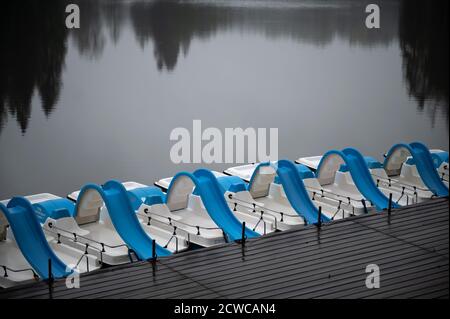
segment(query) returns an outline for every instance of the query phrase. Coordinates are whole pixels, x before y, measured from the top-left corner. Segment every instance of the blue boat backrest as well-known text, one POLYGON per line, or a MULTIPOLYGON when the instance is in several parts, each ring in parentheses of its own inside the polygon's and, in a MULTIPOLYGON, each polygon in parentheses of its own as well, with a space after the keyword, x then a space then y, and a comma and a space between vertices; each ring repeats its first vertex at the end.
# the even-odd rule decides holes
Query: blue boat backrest
POLYGON ((45 223, 46 219, 50 217, 54 219, 62 218, 63 215, 68 215, 64 217, 69 217, 73 216, 74 210, 74 204, 70 200, 63 198, 53 199, 40 202, 32 205, 35 213, 40 223, 45 223), (60 212, 60 210, 65 210, 65 212, 60 212))
POLYGON ((160 195, 151 195, 146 197, 144 203, 149 206, 155 205, 158 204, 163 204, 164 202, 164 197, 160 195))
POLYGON ((50 217, 56 220, 62 218, 73 217, 67 208, 59 208, 54 210, 53 211, 50 217))

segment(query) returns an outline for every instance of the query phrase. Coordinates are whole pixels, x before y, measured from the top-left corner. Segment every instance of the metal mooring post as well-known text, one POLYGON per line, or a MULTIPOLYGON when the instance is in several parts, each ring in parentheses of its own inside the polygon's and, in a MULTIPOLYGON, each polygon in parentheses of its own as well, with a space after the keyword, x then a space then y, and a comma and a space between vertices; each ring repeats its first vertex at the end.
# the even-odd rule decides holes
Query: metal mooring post
POLYGON ((364 211, 367 215, 368 212, 365 199, 363 199, 361 200, 364 210, 364 211))
POLYGON ((390 216, 392 209, 392 193, 390 193, 389 196, 388 211, 388 215, 390 216))
POLYGON ((156 242, 153 238, 152 243, 152 261, 156 261, 157 256, 156 253, 156 242))
POLYGON ((245 223, 246 225, 245 220, 242 224, 242 235, 241 242, 242 246, 245 246, 245 227, 246 229, 245 223))
POLYGON ((48 287, 49 299, 53 299, 53 280, 54 282, 52 271, 52 262, 50 258, 48 260, 48 277, 47 281, 48 287))
POLYGON ((52 267, 52 262, 50 258, 48 260, 48 283, 50 286, 53 282, 52 267))
POLYGON ((318 211, 318 217, 317 226, 320 230, 322 223, 321 216, 322 212, 322 208, 323 207, 319 206, 318 211))
POLYGON ((156 261, 157 257, 156 250, 156 242, 153 238, 152 243, 152 257, 150 261, 151 261, 152 271, 152 276, 155 277, 156 273, 156 261))

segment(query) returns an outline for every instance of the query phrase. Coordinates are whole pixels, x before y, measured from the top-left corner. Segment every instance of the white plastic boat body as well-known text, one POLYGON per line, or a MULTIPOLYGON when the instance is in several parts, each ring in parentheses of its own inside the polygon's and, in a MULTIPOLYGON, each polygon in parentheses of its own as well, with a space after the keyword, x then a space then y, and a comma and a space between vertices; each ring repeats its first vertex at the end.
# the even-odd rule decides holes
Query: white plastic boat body
MULTIPOLYGON (((55 235, 53 231, 49 231, 46 227, 47 222, 42 225, 48 242, 50 246, 56 254, 64 263, 72 268, 77 267, 78 271, 82 273, 87 271, 91 271, 97 269, 101 267, 101 263, 99 259, 93 254, 89 253, 85 255, 85 249, 75 249, 71 245, 66 243, 62 239, 58 244, 58 239, 55 235)), ((35 204, 49 200, 60 198, 55 195, 47 193, 42 194, 38 194, 25 197, 33 204, 35 204)))
POLYGON ((232 208, 233 211, 236 203, 236 210, 251 217, 262 218, 266 225, 270 225, 275 229, 283 231, 291 229, 294 227, 305 224, 304 219, 296 213, 289 203, 281 187, 276 187, 280 185, 271 185, 268 195, 260 198, 254 199, 249 191, 242 191, 235 193, 228 191, 225 195, 232 198, 229 201, 231 210, 232 208), (253 209, 253 204, 255 205, 253 209))
MULTIPOLYGON (((409 165, 405 163, 402 168, 402 171, 400 175, 392 177, 388 177, 384 169, 380 168, 373 169, 369 169, 375 182, 380 190, 388 197, 392 192, 393 201, 403 206, 416 203, 431 198, 432 194, 426 187, 422 181, 416 169, 415 165, 409 165)), ((315 171, 320 163, 322 156, 314 156, 312 157, 299 158, 296 162, 304 165, 315 171)), ((347 175, 348 182, 353 185, 357 192, 359 193, 353 181, 349 172, 338 172, 336 174, 336 179, 339 179, 342 174, 347 175)), ((340 185, 331 186, 329 185, 322 185, 322 187, 338 192, 343 190, 340 185)))
MULTIPOLYGON (((0 267, 0 287, 10 287, 23 282, 35 279, 35 275, 30 265, 21 252, 15 240, 13 232, 9 229, 7 232, 5 241, 0 241, 0 265, 7 267, 7 277, 5 277, 5 271, 4 267, 0 267)), ((58 242, 57 237, 50 232, 46 231, 43 225, 45 236, 51 248, 60 259, 69 267, 81 273, 98 269, 101 265, 97 257, 91 254, 85 254, 85 250, 78 250, 71 247, 62 241, 58 242)), ((52 194, 44 193, 24 197, 34 204, 45 201, 60 198, 52 194)), ((6 205, 8 200, 1 202, 6 205)))
MULTIPOLYGON (((302 179, 311 198, 317 207, 321 206, 323 214, 331 219, 335 220, 361 214, 365 212, 361 199, 363 199, 362 195, 357 191, 356 186, 349 184, 344 175, 338 179, 339 183, 323 186, 322 187, 316 178, 312 178, 302 179)), ((271 183, 269 191, 269 195, 265 198, 254 198, 253 200, 259 202, 264 202, 267 207, 273 206, 275 210, 282 208, 285 211, 289 212, 289 215, 293 214, 297 214, 291 206, 281 185, 276 183, 271 183)), ((249 164, 230 168, 224 171, 225 174, 239 177, 245 181, 249 182, 258 164, 249 164)), ((278 221, 278 226, 280 230, 291 229, 293 225, 284 225, 278 221)), ((368 212, 373 209, 368 202, 366 206, 368 212)), ((297 221, 297 225, 305 223, 297 221)))
POLYGON ((411 165, 403 163, 400 175, 394 176, 388 176, 385 170, 381 168, 379 169, 372 169, 370 170, 375 182, 376 182, 382 192, 389 197, 389 193, 393 193, 394 201, 398 202, 398 196, 404 193, 405 200, 399 202, 400 205, 405 205, 422 202, 431 198, 433 194, 425 185, 422 180, 415 165, 411 165))
MULTIPOLYGON (((192 193, 193 189, 191 187, 186 207, 170 211, 167 204, 158 204, 149 206, 143 203, 139 209, 141 215, 145 214, 151 218, 151 224, 156 225, 161 228, 173 231, 175 225, 177 234, 187 239, 188 241, 203 247, 208 247, 219 244, 224 243, 225 239, 223 231, 217 226, 208 213, 202 201, 200 196, 192 193)), ((273 224, 268 222, 260 222, 260 218, 255 215, 250 215, 238 210, 232 212, 240 222, 246 222, 247 227, 261 234, 263 234, 275 231, 273 224)), ((164 189, 169 187, 172 177, 160 180, 155 184, 164 189)), ((223 173, 213 172, 216 177, 225 176, 223 173)))
POLYGON ((8 231, 6 235, 6 239, 0 242, 0 288, 6 288, 14 286, 18 284, 36 280, 35 274, 30 265, 23 255, 18 246, 11 231, 8 231), (6 267, 6 277, 4 267, 6 267))
MULTIPOLYGON (((84 248, 89 241, 88 250, 92 250, 92 253, 97 255, 101 259, 103 263, 114 265, 126 263, 130 261, 130 257, 135 257, 129 255, 129 250, 125 243, 117 232, 111 220, 106 207, 102 201, 101 203, 99 221, 78 226, 75 222, 66 222, 64 228, 69 235, 73 232, 81 234, 88 239, 96 241, 97 243, 82 239, 78 239, 76 244, 71 240, 72 245, 76 245, 80 249, 80 242, 84 248), (104 245, 98 244, 103 243, 104 245)), ((189 244, 188 241, 181 237, 173 234, 172 230, 161 228, 155 224, 147 225, 147 220, 141 216, 137 215, 146 233, 160 245, 164 247, 173 253, 182 251, 188 249, 189 244)), ((134 182, 126 182, 122 183, 127 190, 131 190, 137 188, 146 187, 146 185, 134 182)), ((79 195, 80 191, 75 191, 67 197, 76 201, 79 195)))
POLYGON ((187 241, 203 247, 208 247, 219 244, 224 243, 225 239, 222 231, 214 222, 210 217, 202 203, 200 196, 190 194, 187 208, 171 211, 165 203, 150 205, 142 204, 138 211, 145 228, 149 224, 169 232, 176 232, 177 235, 187 241))

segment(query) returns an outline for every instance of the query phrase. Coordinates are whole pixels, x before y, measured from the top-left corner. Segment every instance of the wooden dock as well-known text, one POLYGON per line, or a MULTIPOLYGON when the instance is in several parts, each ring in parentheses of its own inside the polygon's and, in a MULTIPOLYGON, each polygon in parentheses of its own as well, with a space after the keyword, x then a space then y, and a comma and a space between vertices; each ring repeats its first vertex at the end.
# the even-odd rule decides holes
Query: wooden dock
POLYGON ((67 289, 64 280, 54 281, 51 290, 46 282, 29 284, 0 291, 0 298, 243 298, 440 298, 449 298, 449 198, 440 198, 416 205, 394 210, 389 214, 385 212, 364 215, 322 225, 320 229, 313 225, 276 233, 246 241, 244 246, 238 243, 231 243, 209 248, 198 249, 159 259, 155 262, 139 262, 100 270, 82 275, 79 289, 67 289), (366 288, 366 266, 374 263, 380 268, 380 288, 370 289, 366 288))

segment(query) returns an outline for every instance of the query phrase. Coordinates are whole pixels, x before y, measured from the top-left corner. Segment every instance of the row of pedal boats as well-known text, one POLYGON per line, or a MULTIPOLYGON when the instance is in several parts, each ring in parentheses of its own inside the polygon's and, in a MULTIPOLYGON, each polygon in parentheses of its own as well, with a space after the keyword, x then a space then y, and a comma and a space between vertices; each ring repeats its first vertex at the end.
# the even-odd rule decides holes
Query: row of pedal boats
POLYGON ((102 185, 88 184, 64 198, 46 193, 3 200, 0 205, 0 287, 4 288, 35 280, 64 277, 76 271, 82 273, 139 260, 147 260, 202 247, 208 247, 238 240, 243 236, 251 238, 320 222, 324 223, 394 207, 407 206, 437 197, 448 197, 448 152, 428 149, 425 145, 417 142, 409 144, 396 144, 387 152, 383 164, 372 157, 365 157, 353 148, 329 151, 322 156, 300 158, 294 162, 282 160, 276 162, 251 164, 228 168, 223 173, 200 169, 193 172, 181 172, 172 177, 159 180, 151 186, 135 182, 110 181, 102 185))

